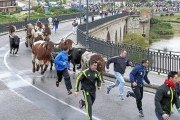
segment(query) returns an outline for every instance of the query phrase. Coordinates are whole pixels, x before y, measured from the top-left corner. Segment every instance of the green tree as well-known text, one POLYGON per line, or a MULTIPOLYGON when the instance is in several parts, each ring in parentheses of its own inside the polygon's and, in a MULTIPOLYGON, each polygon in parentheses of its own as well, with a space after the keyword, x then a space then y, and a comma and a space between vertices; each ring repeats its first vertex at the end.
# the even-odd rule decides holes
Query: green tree
POLYGON ((123 39, 123 43, 132 44, 133 45, 145 47, 149 47, 149 43, 146 41, 144 37, 136 33, 129 33, 128 32, 127 37, 124 41, 123 39))
POLYGON ((66 4, 66 0, 63 0, 63 4, 66 4))

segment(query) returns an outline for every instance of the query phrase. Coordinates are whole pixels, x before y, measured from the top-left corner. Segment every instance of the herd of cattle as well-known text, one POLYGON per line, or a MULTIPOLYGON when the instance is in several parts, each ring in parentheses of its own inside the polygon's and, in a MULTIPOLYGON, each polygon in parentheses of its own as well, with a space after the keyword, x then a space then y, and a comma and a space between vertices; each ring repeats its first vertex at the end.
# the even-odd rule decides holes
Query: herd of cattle
MULTIPOLYGON (((97 60, 98 64, 97 69, 101 74, 102 80, 104 82, 103 78, 103 74, 105 71, 105 66, 106 62, 102 57, 100 54, 94 53, 85 49, 86 48, 72 48, 72 43, 76 44, 70 39, 65 39, 67 40, 62 39, 60 40, 56 43, 50 41, 51 31, 49 24, 44 24, 40 22, 37 22, 34 27, 32 24, 27 24, 24 29, 26 34, 25 40, 25 44, 27 48, 29 45, 32 50, 32 63, 33 67, 32 72, 39 71, 40 67, 41 69, 41 74, 42 74, 47 70, 49 63, 51 63, 50 70, 52 70, 54 59, 59 52, 63 50, 63 46, 68 46, 69 50, 68 54, 69 56, 68 60, 73 64, 73 71, 76 72, 76 68, 76 64, 80 64, 77 68, 79 70, 82 66, 82 70, 83 70, 88 67, 89 67, 89 61, 93 60, 97 60)), ((19 47, 20 39, 16 34, 16 27, 12 25, 7 26, 8 30, 9 28, 10 49, 10 55, 14 49, 13 54, 17 54, 19 47), (16 52, 14 52, 15 50, 16 48, 16 52)))

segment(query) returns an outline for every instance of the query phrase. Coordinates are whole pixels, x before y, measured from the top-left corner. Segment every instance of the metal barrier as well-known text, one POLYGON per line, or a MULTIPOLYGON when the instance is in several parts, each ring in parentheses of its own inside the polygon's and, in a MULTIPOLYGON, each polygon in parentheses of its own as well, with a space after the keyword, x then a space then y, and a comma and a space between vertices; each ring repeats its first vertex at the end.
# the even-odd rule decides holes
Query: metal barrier
MULTIPOLYGON (((162 73, 166 74, 170 71, 178 71, 180 67, 180 56, 179 58, 180 52, 176 52, 170 51, 165 52, 162 50, 155 49, 136 46, 128 44, 118 43, 117 44, 112 41, 106 42, 106 40, 103 40, 99 38, 92 36, 88 36, 88 41, 90 49, 91 49, 95 52, 100 54, 108 58, 110 57, 117 56, 120 54, 121 49, 126 49, 127 51, 127 57, 133 62, 133 66, 135 66, 141 63, 141 60, 146 58, 148 59, 150 63, 148 69, 149 71, 153 71, 158 73, 158 74, 162 73)), ((100 19, 96 21, 89 23, 89 29, 91 29, 103 24, 111 21, 121 17, 127 16, 130 14, 126 13, 121 13, 123 14, 120 14, 112 16, 105 18, 100 19)), ((77 38, 78 42, 82 44, 84 46, 86 46, 86 33, 85 35, 86 28, 86 24, 81 24, 83 25, 79 25, 77 31, 77 38)))
MULTIPOLYGON (((0 29, 1 27, 0 32, 0 33, 4 32, 8 32, 8 28, 7 30, 6 26, 12 25, 16 26, 16 29, 22 29, 23 27, 24 25, 25 27, 25 21, 19 21, 21 22, 17 22, 2 24, 0 24, 0 29)), ((73 14, 69 15, 67 15, 52 17, 54 21, 55 17, 56 18, 61 21, 71 19, 75 19, 76 17, 80 17, 80 14, 73 14)), ((46 18, 46 20, 43 18, 39 19, 39 21, 41 21, 43 23, 48 23, 48 18, 46 18)), ((35 24, 37 20, 30 20, 29 22, 33 24, 34 25, 35 24)), ((93 12, 95 14, 93 15, 98 15, 98 13, 97 12, 93 12)), ((89 15, 90 17, 92 13, 89 13, 88 17, 89 15)))

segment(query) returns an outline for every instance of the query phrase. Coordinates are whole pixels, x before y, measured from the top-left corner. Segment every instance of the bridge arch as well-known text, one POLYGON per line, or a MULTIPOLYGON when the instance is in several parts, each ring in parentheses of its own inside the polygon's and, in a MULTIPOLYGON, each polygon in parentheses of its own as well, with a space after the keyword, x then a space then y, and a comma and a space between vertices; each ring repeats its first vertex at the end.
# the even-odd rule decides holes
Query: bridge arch
POLYGON ((107 42, 110 42, 110 34, 108 30, 107 37, 106 38, 107 42))
POLYGON ((118 43, 117 38, 117 31, 116 29, 115 38, 115 43, 117 44, 118 43))

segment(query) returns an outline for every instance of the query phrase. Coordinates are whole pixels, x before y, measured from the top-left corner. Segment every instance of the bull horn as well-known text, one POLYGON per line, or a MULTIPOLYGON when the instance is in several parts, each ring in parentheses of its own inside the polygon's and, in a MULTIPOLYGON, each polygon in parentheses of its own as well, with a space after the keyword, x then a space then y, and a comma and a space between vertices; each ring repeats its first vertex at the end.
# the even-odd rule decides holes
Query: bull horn
POLYGON ((78 51, 81 51, 81 49, 78 49, 78 51))
POLYGON ((9 26, 5 26, 8 28, 9 28, 9 26))
POLYGON ((78 45, 78 41, 77 40, 77 44, 73 41, 72 41, 75 45, 78 45))
POLYGON ((46 42, 43 46, 44 49, 47 45, 47 44, 46 42))

